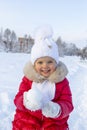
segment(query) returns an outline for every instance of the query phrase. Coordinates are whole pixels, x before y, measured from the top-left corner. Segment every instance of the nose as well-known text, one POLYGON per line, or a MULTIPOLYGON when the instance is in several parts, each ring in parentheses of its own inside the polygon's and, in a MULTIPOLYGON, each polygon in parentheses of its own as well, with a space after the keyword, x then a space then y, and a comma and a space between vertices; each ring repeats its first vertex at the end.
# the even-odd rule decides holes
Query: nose
POLYGON ((44 69, 45 68, 49 65, 45 62, 44 64, 43 64, 44 69))

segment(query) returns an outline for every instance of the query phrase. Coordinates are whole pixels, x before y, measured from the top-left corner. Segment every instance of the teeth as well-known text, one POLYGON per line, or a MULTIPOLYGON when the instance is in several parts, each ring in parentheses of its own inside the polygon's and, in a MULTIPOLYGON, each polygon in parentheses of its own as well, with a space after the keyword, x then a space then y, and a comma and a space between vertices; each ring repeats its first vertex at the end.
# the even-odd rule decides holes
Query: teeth
POLYGON ((45 69, 41 70, 46 72, 50 70, 44 70, 45 69))
POLYGON ((50 69, 41 69, 44 70, 48 71, 50 69))
POLYGON ((42 72, 47 73, 51 70, 49 68, 45 69, 44 68, 40 70, 42 70, 42 72))

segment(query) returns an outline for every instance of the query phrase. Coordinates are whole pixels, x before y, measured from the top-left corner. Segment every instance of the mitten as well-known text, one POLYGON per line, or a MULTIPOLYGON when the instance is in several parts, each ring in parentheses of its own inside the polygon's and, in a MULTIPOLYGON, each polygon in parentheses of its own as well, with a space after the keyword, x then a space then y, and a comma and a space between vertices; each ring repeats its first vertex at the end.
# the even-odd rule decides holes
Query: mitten
POLYGON ((23 97, 23 103, 26 108, 32 111, 38 110, 42 108, 42 98, 43 98, 42 94, 39 90, 34 88, 34 89, 29 90, 28 92, 24 92, 23 97))
POLYGON ((50 102, 46 104, 42 109, 42 113, 44 116, 54 118, 59 116, 61 112, 61 108, 60 105, 51 101, 48 101, 50 102))

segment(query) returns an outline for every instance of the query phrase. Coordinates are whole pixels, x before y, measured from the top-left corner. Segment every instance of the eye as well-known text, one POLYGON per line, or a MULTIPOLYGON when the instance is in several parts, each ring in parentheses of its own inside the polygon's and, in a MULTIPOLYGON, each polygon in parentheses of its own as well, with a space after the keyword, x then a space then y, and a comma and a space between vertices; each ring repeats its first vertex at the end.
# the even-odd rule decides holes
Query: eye
POLYGON ((37 64, 44 64, 42 63, 44 62, 41 61, 37 62, 37 64))
POLYGON ((54 62, 52 61, 48 61, 49 64, 54 62))

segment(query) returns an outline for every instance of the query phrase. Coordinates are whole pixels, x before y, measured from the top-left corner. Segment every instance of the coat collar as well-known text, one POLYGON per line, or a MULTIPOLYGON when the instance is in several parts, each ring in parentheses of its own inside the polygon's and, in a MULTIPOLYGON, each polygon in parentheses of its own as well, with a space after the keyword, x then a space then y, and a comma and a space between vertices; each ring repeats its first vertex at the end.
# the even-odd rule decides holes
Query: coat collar
POLYGON ((30 80, 36 82, 43 82, 45 80, 49 80, 51 82, 57 83, 63 80, 67 74, 68 72, 68 70, 66 66, 63 62, 59 61, 57 68, 50 76, 46 79, 35 71, 34 67, 31 62, 29 62, 25 65, 24 70, 24 75, 30 80))

